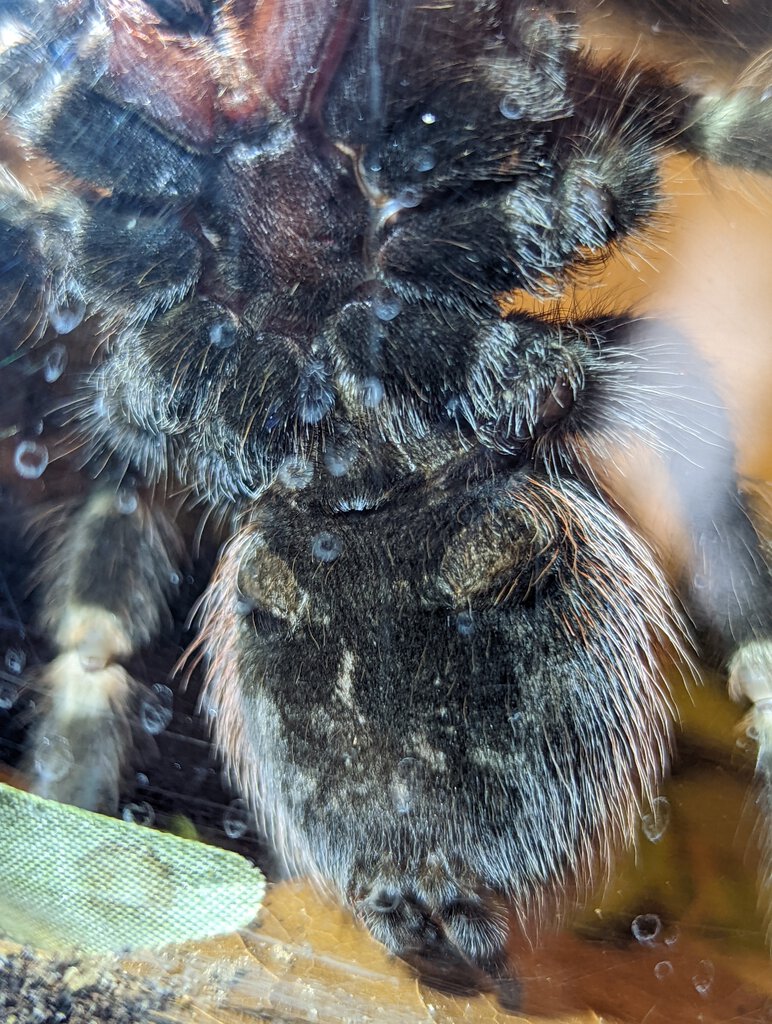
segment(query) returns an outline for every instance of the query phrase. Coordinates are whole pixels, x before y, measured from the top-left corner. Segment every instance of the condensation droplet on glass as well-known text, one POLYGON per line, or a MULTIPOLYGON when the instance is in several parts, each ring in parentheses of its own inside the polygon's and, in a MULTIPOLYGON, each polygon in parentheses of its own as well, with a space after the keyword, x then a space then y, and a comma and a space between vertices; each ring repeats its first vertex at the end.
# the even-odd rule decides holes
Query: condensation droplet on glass
POLYGON ((223 818, 223 829, 225 833, 229 838, 234 840, 242 838, 247 832, 250 826, 250 816, 246 803, 240 799, 235 799, 226 809, 223 818))
POLYGON ((341 538, 334 534, 327 531, 322 531, 313 537, 311 549, 313 557, 319 561, 326 563, 330 563, 336 560, 340 556, 342 549, 342 542, 341 538))
POLYGON ((434 169, 436 165, 436 156, 433 150, 426 148, 420 148, 413 154, 413 165, 418 173, 426 173, 434 169))
POLYGON ((48 351, 45 356, 42 365, 42 369, 44 380, 48 383, 53 383, 59 379, 67 366, 68 358, 68 354, 64 345, 60 344, 54 344, 48 351))
POLYGON ((71 771, 74 761, 68 740, 64 736, 56 735, 51 737, 43 737, 35 751, 34 761, 36 770, 42 779, 48 782, 55 782, 64 778, 71 771))
POLYGON ((215 347, 223 349, 231 347, 237 341, 237 334, 236 325, 230 320, 219 320, 209 326, 208 334, 210 343, 215 347))
POLYGON ((151 805, 146 801, 140 801, 142 802, 130 803, 124 806, 121 813, 122 819, 126 822, 130 822, 144 826, 151 826, 155 819, 155 814, 151 805))
POLYGON ((19 695, 20 689, 19 684, 13 681, 0 679, 0 710, 10 710, 14 706, 19 695))
POLYGON ((431 112, 424 112, 421 116, 422 122, 426 125, 432 125, 436 123, 437 119, 436 115, 431 112))
POLYGON ((642 828, 649 842, 656 843, 660 841, 668 828, 670 820, 670 808, 669 801, 664 797, 656 797, 651 804, 651 810, 642 816, 642 828))
POLYGON ((384 387, 382 382, 378 378, 372 377, 362 382, 361 387, 362 400, 363 404, 366 408, 375 408, 381 403, 384 397, 384 387))
POLYGON ((646 945, 650 945, 657 941, 661 931, 662 925, 659 916, 655 914, 643 914, 638 916, 632 921, 631 928, 632 934, 639 943, 646 945))
POLYGON ((662 980, 670 976, 674 973, 673 964, 669 961, 660 961, 655 965, 654 970, 655 977, 659 980, 662 980))
POLYGON ((473 635, 475 631, 475 626, 473 614, 469 611, 461 611, 456 617, 456 627, 458 634, 464 637, 469 637, 473 635))
POLYGON ((502 99, 499 104, 500 111, 504 117, 510 120, 517 120, 523 116, 523 109, 517 96, 513 94, 507 94, 502 99))
POLYGON ((15 675, 20 675, 24 670, 26 663, 26 654, 21 648, 11 647, 6 650, 4 660, 6 668, 15 675))
POLYGON ((120 514, 127 515, 131 515, 137 510, 138 504, 138 496, 131 490, 123 488, 117 492, 115 499, 115 508, 120 514))
POLYGON ((48 449, 44 444, 27 440, 19 443, 16 448, 14 456, 14 467, 19 476, 25 479, 36 479, 41 477, 48 465, 49 459, 48 449))
POLYGON ((277 477, 283 485, 291 489, 301 489, 305 487, 312 481, 314 474, 313 466, 309 461, 297 456, 291 456, 284 460, 278 470, 277 477))
POLYGON ((423 787, 424 765, 417 758, 407 757, 399 761, 393 776, 390 788, 392 803, 398 814, 409 814, 413 809, 416 801, 420 796, 423 787))
POLYGON ((298 415, 303 422, 310 425, 318 423, 328 415, 335 403, 336 396, 329 380, 329 374, 325 365, 321 360, 311 360, 301 375, 299 383, 299 390, 297 406, 298 415))
POLYGON ((401 302, 397 296, 389 292, 384 292, 373 299, 372 306, 373 312, 378 319, 384 322, 389 322, 395 319, 400 313, 402 306, 401 302))
POLYGON ((514 737, 519 740, 522 736, 525 730, 525 719, 522 712, 516 711, 509 716, 509 723, 514 737))
POLYGON ((341 447, 334 445, 330 445, 325 452, 324 457, 324 465, 330 475, 334 477, 339 477, 345 475, 349 470, 356 454, 355 450, 352 446, 346 447, 341 447))
POLYGON ((700 995, 705 996, 709 993, 713 983, 715 975, 715 969, 711 960, 701 960, 698 964, 695 973, 692 977, 692 982, 695 989, 700 995))
POLYGON ((51 325, 58 334, 67 334, 74 330, 82 321, 85 315, 86 307, 85 303, 80 296, 68 293, 49 311, 49 320, 51 325))
POLYGON ((145 730, 152 735, 158 735, 168 727, 173 717, 173 694, 171 689, 166 685, 158 683, 151 686, 151 693, 142 701, 140 711, 140 719, 145 730))
POLYGON ((417 207, 421 202, 422 198, 422 194, 420 190, 414 187, 408 186, 400 191, 396 197, 396 203, 401 207, 405 209, 409 209, 417 207))

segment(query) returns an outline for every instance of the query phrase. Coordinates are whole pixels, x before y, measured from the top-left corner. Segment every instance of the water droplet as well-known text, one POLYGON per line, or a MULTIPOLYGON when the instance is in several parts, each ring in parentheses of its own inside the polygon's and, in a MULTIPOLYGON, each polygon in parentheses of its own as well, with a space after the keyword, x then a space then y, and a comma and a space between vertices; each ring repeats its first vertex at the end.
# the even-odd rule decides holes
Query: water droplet
POLYGON ((176 588, 180 587, 182 583, 182 579, 179 573, 173 571, 169 575, 169 582, 172 587, 176 588))
POLYGON ((352 446, 348 446, 330 445, 325 452, 324 457, 324 461, 325 467, 331 476, 338 477, 345 475, 349 470, 356 454, 356 449, 352 446))
POLYGON ((298 387, 298 400, 297 405, 299 418, 307 424, 315 424, 321 421, 330 411, 335 403, 335 394, 329 380, 329 374, 325 365, 321 360, 312 360, 305 368, 301 376, 298 387))
POLYGON ((456 617, 456 627, 459 634, 464 637, 469 637, 473 635, 475 631, 474 617, 471 611, 461 611, 456 617))
POLYGON ((208 334, 210 343, 215 347, 223 349, 231 347, 237 341, 237 329, 235 324, 231 319, 227 318, 215 322, 209 326, 208 334))
POLYGON ((509 717, 509 722, 513 735, 516 740, 520 740, 523 736, 525 732, 525 719, 522 713, 518 711, 512 713, 509 717))
POLYGON ((420 190, 412 186, 408 186, 399 192, 395 199, 396 203, 402 208, 409 209, 417 207, 422 202, 422 194, 420 190))
POLYGON ((60 301, 49 311, 49 320, 51 325, 58 334, 67 334, 74 330, 83 320, 86 309, 85 303, 79 295, 67 292, 60 301))
POLYGON ((0 679, 0 710, 9 710, 14 706, 19 695, 19 684, 9 680, 0 679))
POLYGON ((361 387, 362 403, 367 408, 376 408, 382 401, 384 397, 384 387, 382 382, 378 378, 372 377, 362 381, 361 387))
POLYGON ((373 312, 378 319, 384 322, 390 322, 398 316, 401 310, 402 306, 401 302, 397 296, 390 292, 385 291, 373 299, 372 306, 373 312))
POLYGON ((51 737, 43 737, 36 749, 34 758, 35 768, 40 777, 47 782, 55 782, 64 778, 71 770, 74 760, 68 740, 64 736, 56 735, 51 737))
POLYGON ((512 120, 516 120, 522 118, 524 112, 518 97, 514 94, 510 93, 503 97, 499 105, 500 111, 505 118, 512 120))
POLYGON ((126 804, 121 813, 122 819, 127 822, 132 822, 139 825, 146 826, 151 826, 155 819, 155 814, 151 805, 146 801, 126 804))
POLYGON ((657 797, 652 802, 650 811, 642 816, 642 826, 644 833, 651 843, 660 842, 667 829, 670 821, 670 808, 669 801, 664 797, 657 797))
POLYGON ((659 916, 655 914, 645 914, 637 916, 632 922, 631 927, 632 934, 639 943, 646 945, 651 945, 656 941, 661 931, 662 925, 659 916))
POLYGON ((292 489, 302 489, 312 482, 314 470, 310 462, 298 456, 289 456, 280 466, 277 473, 278 480, 286 487, 292 489))
POLYGON ((142 702, 140 710, 140 718, 143 726, 147 732, 153 735, 157 735, 164 731, 172 721, 173 713, 173 694, 170 688, 163 684, 153 684, 151 692, 142 702))
POLYGON ((149 785, 149 779, 147 775, 141 772, 137 772, 135 777, 137 785, 145 787, 149 785))
POLYGON ((393 775, 390 790, 393 805, 398 814, 406 814, 412 811, 416 802, 420 798, 423 788, 425 768, 422 762, 412 757, 407 757, 400 760, 393 775))
POLYGON ((242 838, 247 832, 250 826, 250 816, 246 803, 241 799, 235 799, 226 809, 223 818, 223 830, 228 837, 234 840, 242 838))
POLYGON ((341 756, 343 764, 345 768, 350 768, 359 760, 359 752, 356 747, 352 747, 347 750, 345 750, 341 756))
POLYGON ((36 479, 42 476, 49 462, 49 455, 47 447, 41 443, 30 441, 22 441, 17 445, 14 456, 14 467, 19 476, 25 479, 36 479))
POLYGON ((436 115, 430 112, 426 112, 421 115, 421 119, 424 124, 428 125, 432 125, 436 123, 437 119, 436 115))
POLYGON ((433 150, 428 148, 418 148, 413 155, 413 165, 418 173, 426 173, 432 170, 436 165, 436 156, 433 150))
POLYGON ((662 980, 672 975, 674 971, 672 963, 669 961, 661 961, 655 965, 654 970, 655 977, 659 980, 662 980))
POLYGON ((318 560, 325 563, 330 563, 336 560, 340 556, 342 549, 342 542, 341 538, 327 531, 322 531, 315 536, 312 540, 312 556, 318 560))
POLYGON ((59 379, 67 366, 68 358, 68 354, 64 345, 60 344, 54 344, 48 351, 43 359, 42 369, 44 380, 48 383, 52 383, 59 379))
POLYGON ((138 498, 135 492, 129 489, 123 488, 117 492, 114 503, 116 509, 120 514, 127 515, 133 514, 137 510, 138 504, 138 498))
POLYGON ((715 969, 711 960, 701 960, 698 964, 695 973, 692 977, 692 982, 696 991, 702 996, 706 996, 709 992, 712 986, 715 975, 715 969))
POLYGON ((6 650, 4 661, 6 668, 15 675, 20 675, 24 670, 26 663, 26 654, 21 648, 11 647, 6 650))

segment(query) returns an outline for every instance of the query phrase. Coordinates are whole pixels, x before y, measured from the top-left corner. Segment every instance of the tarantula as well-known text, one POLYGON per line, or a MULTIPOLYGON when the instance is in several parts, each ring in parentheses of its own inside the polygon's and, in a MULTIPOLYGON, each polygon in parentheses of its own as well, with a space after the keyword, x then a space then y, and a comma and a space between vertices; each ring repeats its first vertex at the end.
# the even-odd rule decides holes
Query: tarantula
POLYGON ((571 275, 650 222, 660 203, 660 160, 673 149, 764 172, 772 167, 772 107, 764 65, 726 95, 698 95, 657 67, 600 62, 579 46, 576 18, 553 0, 60 0, 11 0, 0 8, 0 100, 11 145, 0 183, 2 334, 6 347, 73 331, 86 317, 99 343, 69 407, 78 450, 94 481, 87 496, 61 519, 41 572, 43 621, 59 653, 47 668, 48 700, 34 730, 30 773, 40 791, 98 809, 113 801, 128 739, 125 711, 135 686, 122 663, 157 637, 182 542, 162 497, 179 489, 222 514, 231 529, 202 606, 196 655, 204 660, 216 742, 290 870, 311 873, 328 885, 390 950, 437 978, 458 970, 516 1000, 506 954, 511 915, 527 920, 569 885, 588 881, 611 849, 632 841, 642 805, 653 797, 666 766, 672 717, 657 653, 664 644, 682 648, 688 627, 656 554, 609 496, 597 470, 632 438, 661 452, 681 495, 692 541, 683 601, 719 649, 734 690, 756 702, 762 723, 771 699, 772 581, 735 475, 725 415, 696 356, 672 328, 620 312, 577 318, 540 316, 516 296, 560 294, 571 275), (65 737, 74 762, 62 777, 34 771, 51 736, 65 737), (25 160, 44 169, 36 192, 21 180, 25 160))

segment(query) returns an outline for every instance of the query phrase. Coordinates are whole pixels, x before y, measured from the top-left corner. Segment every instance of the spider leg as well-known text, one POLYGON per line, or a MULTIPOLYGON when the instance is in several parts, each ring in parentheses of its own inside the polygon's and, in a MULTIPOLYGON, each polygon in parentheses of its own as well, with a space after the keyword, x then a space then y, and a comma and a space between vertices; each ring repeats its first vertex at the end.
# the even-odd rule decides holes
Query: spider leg
POLYGON ((138 687, 122 664, 160 633, 174 568, 179 552, 179 542, 173 527, 162 513, 129 489, 98 490, 79 509, 48 530, 48 549, 41 568, 43 596, 42 625, 58 649, 56 657, 42 671, 43 706, 33 728, 26 764, 33 791, 41 795, 97 810, 115 810, 130 737, 129 712, 138 687))

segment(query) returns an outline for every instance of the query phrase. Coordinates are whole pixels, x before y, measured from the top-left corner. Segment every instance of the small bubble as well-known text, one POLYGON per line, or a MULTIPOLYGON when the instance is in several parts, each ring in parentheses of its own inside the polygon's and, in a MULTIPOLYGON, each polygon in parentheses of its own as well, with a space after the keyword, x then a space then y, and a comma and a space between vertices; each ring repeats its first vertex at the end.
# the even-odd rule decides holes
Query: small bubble
POLYGON ((120 514, 127 515, 133 514, 138 509, 138 496, 131 490, 123 488, 117 492, 114 503, 116 509, 120 514))
POLYGON ((150 695, 143 700, 140 709, 140 716, 142 724, 146 731, 152 735, 157 735, 164 731, 172 721, 173 713, 173 694, 170 688, 163 684, 153 684, 150 695))
POLYGON ((667 830, 670 820, 670 808, 669 801, 664 797, 657 797, 652 801, 651 811, 642 816, 642 826, 644 833, 650 842, 655 843, 659 842, 667 830))
POLYGON ((382 401, 384 397, 384 387, 382 382, 378 378, 372 377, 363 381, 361 385, 361 392, 363 405, 367 408, 376 408, 382 401))
POLYGON ((378 319, 384 322, 389 322, 395 319, 401 311, 402 305, 398 297, 390 292, 384 292, 374 298, 372 304, 373 312, 378 319))
POLYGON ((85 303, 79 295, 67 293, 57 305, 50 310, 49 315, 50 324, 58 334, 67 334, 74 330, 83 320, 86 309, 85 303))
POLYGON ((655 977, 659 980, 662 980, 672 975, 674 971, 672 963, 669 961, 661 961, 655 965, 654 970, 655 977))
POLYGON ((60 735, 49 737, 43 737, 36 750, 34 760, 36 770, 42 779, 48 782, 55 782, 64 778, 70 771, 75 761, 67 738, 60 735))
POLYGON ((701 960, 698 964, 695 973, 692 977, 692 982, 696 991, 702 996, 706 996, 709 992, 712 986, 715 975, 715 969, 711 960, 701 960))
POLYGON ((279 467, 277 474, 279 481, 286 487, 292 489, 301 489, 307 486, 312 481, 314 474, 313 466, 309 461, 297 456, 289 456, 279 467))
POLYGON ((130 803, 124 806, 121 813, 122 819, 126 822, 130 822, 144 826, 151 826, 155 819, 155 814, 151 805, 146 801, 142 801, 135 803, 130 803))
POLYGON ((137 785, 140 786, 145 787, 149 785, 149 779, 147 775, 141 772, 137 772, 135 777, 137 785))
POLYGON ((21 648, 11 647, 6 650, 4 661, 6 668, 15 675, 20 675, 24 670, 26 663, 26 654, 21 648))
POLYGON ((41 443, 30 441, 22 441, 17 445, 14 456, 14 467, 19 476, 25 479, 36 479, 42 476, 49 462, 49 455, 47 447, 41 443))
POLYGON ((637 916, 632 922, 631 927, 632 934, 639 943, 646 945, 651 945, 656 941, 661 931, 662 925, 659 916, 655 914, 645 914, 637 916))
POLYGON ((426 173, 434 169, 436 165, 436 156, 433 150, 426 148, 420 148, 413 154, 413 165, 418 173, 426 173))
POLYGON ((312 540, 312 556, 319 561, 326 563, 330 563, 336 560, 340 556, 342 549, 342 542, 340 538, 334 534, 327 531, 322 531, 315 536, 312 540))
POLYGON ((516 120, 522 118, 524 112, 517 96, 510 93, 503 97, 499 105, 500 111, 505 118, 512 120, 516 120))
POLYGON ((48 351, 43 361, 42 368, 44 380, 48 383, 53 383, 59 379, 67 366, 68 358, 68 354, 64 345, 60 344, 54 344, 48 351))
POLYGON ((223 829, 225 833, 229 838, 234 840, 242 838, 247 832, 250 826, 250 816, 246 803, 240 799, 235 799, 226 809, 223 818, 223 829))
POLYGON ((223 319, 210 325, 208 332, 209 340, 213 346, 223 349, 231 347, 237 341, 237 331, 236 326, 231 319, 223 319))
POLYGON ((422 122, 426 125, 432 125, 436 123, 437 119, 436 115, 430 112, 426 112, 421 115, 422 122))
POLYGON ((473 614, 469 611, 461 611, 456 617, 456 626, 458 634, 464 637, 469 637, 473 635, 475 631, 475 626, 473 614))
POLYGON ((176 588, 180 587, 182 583, 182 579, 180 574, 174 571, 169 574, 169 582, 172 587, 176 588))

